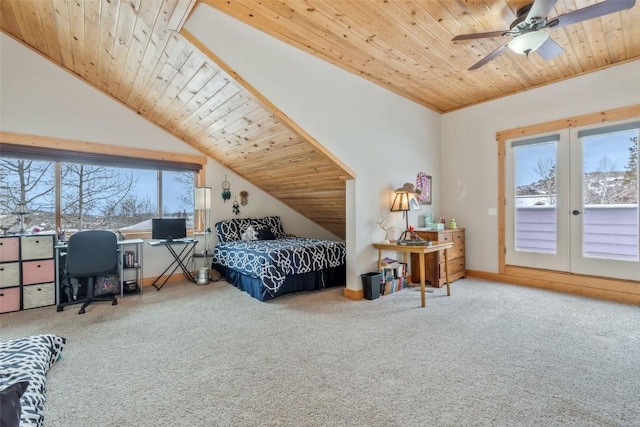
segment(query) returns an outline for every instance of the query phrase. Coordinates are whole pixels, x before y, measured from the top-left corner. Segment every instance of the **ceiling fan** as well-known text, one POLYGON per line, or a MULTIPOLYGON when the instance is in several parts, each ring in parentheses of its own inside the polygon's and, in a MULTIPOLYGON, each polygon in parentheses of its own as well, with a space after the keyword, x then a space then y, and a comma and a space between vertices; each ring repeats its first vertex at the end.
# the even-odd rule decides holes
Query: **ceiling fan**
POLYGON ((469 71, 477 69, 499 55, 508 47, 516 53, 528 55, 536 50, 545 60, 550 60, 564 51, 562 47, 550 38, 548 33, 542 29, 549 28, 557 28, 628 9, 634 6, 636 0, 608 0, 549 19, 547 16, 558 0, 534 0, 533 2, 517 10, 517 17, 511 24, 509 30, 496 31, 462 35, 458 35, 451 40, 454 41, 505 36, 514 38, 507 42, 470 67, 469 71))

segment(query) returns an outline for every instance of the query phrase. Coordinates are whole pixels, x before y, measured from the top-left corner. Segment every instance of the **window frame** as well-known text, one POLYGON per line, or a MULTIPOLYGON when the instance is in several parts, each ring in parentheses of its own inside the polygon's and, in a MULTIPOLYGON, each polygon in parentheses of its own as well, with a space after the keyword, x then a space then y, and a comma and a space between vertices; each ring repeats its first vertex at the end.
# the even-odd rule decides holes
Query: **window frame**
MULTIPOLYGON (((207 156, 202 156, 142 149, 42 136, 0 131, 0 153, 9 153, 11 157, 26 158, 37 160, 55 162, 55 209, 56 227, 60 227, 61 222, 60 201, 61 188, 60 175, 60 162, 66 162, 98 164, 114 167, 122 166, 126 168, 138 168, 150 170, 175 171, 190 171, 195 172, 194 187, 202 186, 205 181, 205 167, 207 163, 207 156)), ((138 232, 127 232, 127 238, 151 238, 151 230, 142 230, 138 232)), ((194 218, 194 224, 200 224, 204 223, 198 218, 194 218)), ((192 233, 203 230, 187 230, 192 233)), ((203 212, 196 212, 195 215, 200 216, 203 212)))

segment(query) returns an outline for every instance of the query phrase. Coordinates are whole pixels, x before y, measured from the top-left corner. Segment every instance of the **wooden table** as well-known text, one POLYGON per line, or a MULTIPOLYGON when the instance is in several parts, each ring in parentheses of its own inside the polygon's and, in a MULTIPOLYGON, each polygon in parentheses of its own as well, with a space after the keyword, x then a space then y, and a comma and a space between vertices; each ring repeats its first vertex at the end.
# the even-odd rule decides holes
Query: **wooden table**
POLYGON ((425 290, 425 273, 424 254, 444 250, 446 284, 447 286, 447 295, 451 296, 447 257, 447 250, 453 246, 453 242, 441 242, 433 241, 432 246, 420 245, 402 245, 394 243, 374 243, 373 247, 378 249, 378 271, 382 271, 382 251, 387 250, 403 252, 404 256, 404 262, 407 263, 407 254, 414 253, 419 255, 420 271, 421 301, 421 306, 425 307, 426 303, 425 290))

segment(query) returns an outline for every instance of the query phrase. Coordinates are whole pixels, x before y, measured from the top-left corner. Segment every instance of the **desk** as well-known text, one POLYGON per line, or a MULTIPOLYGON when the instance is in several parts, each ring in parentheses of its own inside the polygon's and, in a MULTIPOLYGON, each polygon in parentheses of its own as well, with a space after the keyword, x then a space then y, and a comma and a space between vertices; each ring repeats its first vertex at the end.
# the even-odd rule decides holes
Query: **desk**
POLYGON ((180 240, 164 241, 152 241, 146 242, 152 246, 164 246, 171 253, 173 260, 169 266, 154 280, 152 284, 158 292, 164 286, 172 274, 180 267, 186 279, 191 282, 195 282, 195 279, 185 264, 188 256, 191 255, 198 241, 193 239, 178 239, 180 240), (184 245, 182 249, 178 252, 173 248, 177 245, 184 245), (172 269, 170 273, 165 276, 165 274, 171 269, 172 269), (158 287, 158 284, 164 277, 164 279, 158 287))
POLYGON ((432 242, 432 246, 420 245, 402 245, 394 243, 374 243, 373 247, 378 250, 378 271, 381 271, 382 265, 382 250, 389 250, 403 252, 404 256, 404 262, 406 263, 407 254, 414 253, 419 255, 420 267, 421 304, 422 308, 426 306, 425 288, 425 277, 424 254, 444 250, 445 268, 447 291, 447 296, 451 295, 448 269, 447 254, 447 250, 453 246, 453 242, 432 242))
MULTIPOLYGON (((143 252, 143 246, 144 241, 141 239, 129 239, 125 240, 117 240, 119 254, 118 269, 120 280, 121 297, 124 297, 124 273, 130 269, 134 269, 136 274, 135 279, 140 293, 142 293, 142 281, 144 277, 142 268, 143 252), (127 245, 133 245, 135 248, 135 262, 137 265, 130 267, 125 266, 123 261, 124 247, 127 245)), ((55 285, 56 289, 55 294, 56 298, 55 302, 58 306, 61 302, 60 296, 61 288, 60 277, 63 270, 63 265, 61 265, 61 256, 66 252, 67 246, 67 242, 58 241, 54 246, 55 254, 55 269, 56 273, 55 277, 56 281, 55 285)))

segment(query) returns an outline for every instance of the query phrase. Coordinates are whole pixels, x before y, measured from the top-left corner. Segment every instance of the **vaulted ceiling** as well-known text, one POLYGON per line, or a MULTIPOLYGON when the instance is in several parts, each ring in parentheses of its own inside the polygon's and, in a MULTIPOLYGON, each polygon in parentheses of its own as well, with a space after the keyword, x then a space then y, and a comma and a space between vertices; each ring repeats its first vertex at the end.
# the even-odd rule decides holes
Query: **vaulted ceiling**
MULTIPOLYGON (((201 0, 206 3, 260 30, 376 83, 402 96, 439 112, 446 112, 518 92, 640 57, 640 7, 549 30, 549 35, 564 49, 564 53, 547 62, 535 52, 527 57, 507 50, 478 70, 468 71, 469 67, 512 39, 508 37, 496 37, 452 42, 452 38, 457 35, 509 29, 520 9, 534 0, 329 0, 287 0, 277 1, 237 0, 231 1, 201 0)), ((551 18, 598 3, 603 0, 559 0, 547 16, 551 18)))
MULTIPOLYGON (((345 181, 355 176, 351 170, 217 57, 189 33, 180 29, 195 5, 195 0, 0 0, 0 26, 3 31, 206 154, 338 236, 345 237, 345 181)), ((509 29, 518 11, 529 0, 426 0, 420 1, 360 0, 199 0, 204 3, 284 41, 436 111, 445 112, 501 97, 640 57, 640 6, 548 31, 565 52, 547 62, 535 52, 526 57, 507 50, 475 71, 468 68, 509 40, 501 37, 451 42, 455 35, 509 29)), ((550 18, 600 2, 595 0, 559 0, 549 14, 550 18)))

